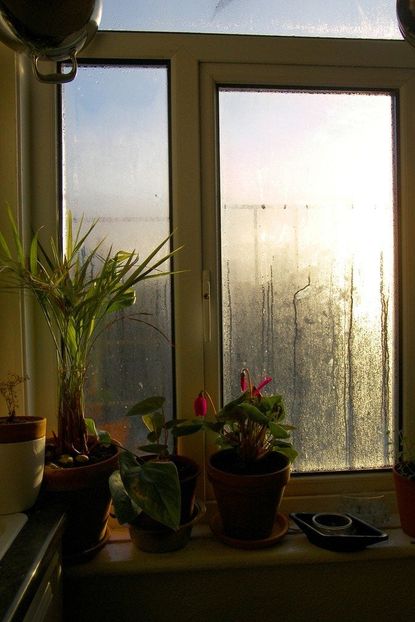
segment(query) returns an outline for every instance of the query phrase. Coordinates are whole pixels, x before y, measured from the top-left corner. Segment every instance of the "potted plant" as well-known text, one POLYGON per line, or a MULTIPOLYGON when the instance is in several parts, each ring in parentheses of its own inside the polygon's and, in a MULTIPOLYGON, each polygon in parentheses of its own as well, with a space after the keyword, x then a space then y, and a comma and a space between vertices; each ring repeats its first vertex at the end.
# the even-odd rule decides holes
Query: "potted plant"
POLYGON ((393 468, 393 475, 397 502, 402 530, 411 537, 415 537, 415 448, 413 444, 406 439, 402 439, 402 449, 399 453, 398 459, 393 468))
POLYGON ((151 552, 165 552, 182 548, 188 541, 194 524, 204 514, 204 505, 195 499, 196 484, 200 471, 199 466, 191 459, 171 452, 170 434, 175 437, 196 432, 203 427, 200 421, 193 422, 182 419, 166 420, 164 409, 165 397, 155 396, 146 399, 133 406, 126 416, 140 416, 147 429, 147 444, 139 446, 140 451, 149 452, 148 456, 139 456, 125 450, 120 454, 119 469, 110 476, 110 487, 116 517, 121 524, 128 523, 132 540, 138 548, 151 552))
MULTIPOLYGON (((252 384, 248 368, 241 371, 241 394, 216 413, 214 421, 205 425, 218 433, 217 442, 220 447, 219 451, 210 456, 207 466, 207 475, 213 486, 219 513, 212 523, 213 531, 229 544, 247 548, 272 545, 289 525, 278 513, 279 505, 290 474, 290 464, 297 454, 289 441, 291 426, 284 423, 285 409, 282 396, 278 394, 266 396, 261 394, 261 389, 272 380, 268 377, 257 386, 252 384), (276 526, 276 517, 280 520, 276 526)), ((195 413, 201 416, 206 415, 208 394, 203 390, 195 401, 195 413)))
POLYGON ((39 232, 34 234, 27 253, 10 210, 11 243, 0 233, 0 270, 6 287, 23 289, 33 295, 43 314, 55 347, 57 364, 59 397, 57 432, 48 444, 44 479, 46 489, 53 492, 64 492, 67 498, 68 517, 63 544, 65 553, 77 559, 86 551, 89 556, 105 542, 110 501, 108 478, 117 465, 118 451, 107 434, 98 434, 93 421, 84 416, 84 384, 92 349, 97 339, 107 326, 117 320, 116 312, 129 308, 136 300, 135 286, 142 281, 169 273, 158 268, 175 254, 174 250, 160 258, 159 253, 169 240, 170 235, 142 261, 136 252, 114 251, 110 248, 106 253, 100 252, 104 241, 87 248, 97 220, 84 229, 83 218, 75 229, 73 225, 71 213, 67 213, 65 249, 60 253, 58 240, 50 238, 50 247, 47 252, 39 239, 39 232))
POLYGON ((17 390, 18 385, 26 381, 28 377, 9 372, 6 378, 0 381, 0 393, 5 400, 8 414, 4 417, 0 417, 0 514, 5 514, 21 512, 29 509, 33 506, 39 493, 43 475, 46 431, 46 419, 40 417, 18 416, 17 412, 19 404, 17 390))

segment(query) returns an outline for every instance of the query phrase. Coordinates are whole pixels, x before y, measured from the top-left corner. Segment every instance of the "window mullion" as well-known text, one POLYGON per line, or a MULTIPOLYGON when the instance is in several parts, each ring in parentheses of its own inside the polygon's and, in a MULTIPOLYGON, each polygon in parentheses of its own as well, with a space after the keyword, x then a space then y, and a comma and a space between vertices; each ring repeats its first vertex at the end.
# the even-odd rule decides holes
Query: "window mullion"
MULTIPOLYGON (((192 406, 195 396, 204 387, 203 346, 202 294, 202 271, 201 258, 202 232, 200 202, 201 193, 200 178, 199 86, 198 59, 185 50, 181 50, 171 59, 171 156, 172 178, 172 217, 176 246, 183 243, 183 248, 175 258, 175 269, 183 272, 174 277, 174 307, 177 417, 192 417, 192 406)), ((193 437, 184 437, 180 439, 180 450, 199 461, 203 451, 204 438, 201 434, 193 437)))

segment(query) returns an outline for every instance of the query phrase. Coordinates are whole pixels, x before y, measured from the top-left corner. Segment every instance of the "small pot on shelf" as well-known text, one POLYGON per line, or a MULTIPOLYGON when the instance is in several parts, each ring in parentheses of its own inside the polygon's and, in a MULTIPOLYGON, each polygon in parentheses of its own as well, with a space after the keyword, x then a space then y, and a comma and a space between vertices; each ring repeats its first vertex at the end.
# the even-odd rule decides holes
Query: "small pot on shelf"
POLYGON ((150 456, 140 457, 136 456, 125 450, 120 456, 120 469, 110 477, 110 486, 115 514, 120 524, 128 524, 132 542, 141 550, 148 552, 167 552, 183 548, 189 541, 194 524, 200 520, 206 511, 204 504, 195 498, 197 480, 200 473, 199 465, 188 457, 174 454, 167 457, 150 456))
POLYGON ((184 548, 189 542, 194 525, 200 521, 206 512, 205 504, 201 500, 196 500, 193 506, 193 512, 190 520, 181 524, 177 530, 173 530, 153 521, 150 527, 147 520, 142 520, 142 515, 133 523, 129 525, 129 532, 132 541, 137 548, 145 552, 158 553, 172 552, 184 548))
POLYGON ((397 502, 402 530, 411 537, 415 537, 415 462, 398 462, 393 469, 393 476, 397 502))
POLYGON ((44 467, 46 424, 46 419, 39 417, 28 417, 18 416, 11 423, 7 417, 0 417, 0 514, 6 514, 22 512, 31 508, 35 503, 39 493, 43 477, 44 467))

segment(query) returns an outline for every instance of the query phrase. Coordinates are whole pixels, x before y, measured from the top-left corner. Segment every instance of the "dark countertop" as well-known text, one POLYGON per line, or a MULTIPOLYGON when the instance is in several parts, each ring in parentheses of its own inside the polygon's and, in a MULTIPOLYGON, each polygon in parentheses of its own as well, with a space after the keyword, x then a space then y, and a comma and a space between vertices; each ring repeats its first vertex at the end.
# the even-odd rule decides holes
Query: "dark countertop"
POLYGON ((64 508, 46 495, 36 502, 35 507, 24 513, 28 514, 28 520, 0 562, 0 622, 17 622, 23 618, 27 609, 41 582, 45 570, 48 566, 54 554, 60 546, 64 522, 64 508))

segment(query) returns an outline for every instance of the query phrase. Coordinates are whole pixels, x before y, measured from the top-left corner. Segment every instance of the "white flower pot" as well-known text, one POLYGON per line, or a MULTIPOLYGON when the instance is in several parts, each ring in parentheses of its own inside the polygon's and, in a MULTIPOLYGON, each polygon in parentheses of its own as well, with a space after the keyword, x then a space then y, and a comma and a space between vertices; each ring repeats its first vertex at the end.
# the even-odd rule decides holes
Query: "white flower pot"
POLYGON ((43 478, 45 447, 46 420, 39 418, 19 417, 15 424, 6 424, 4 417, 0 421, 0 514, 18 513, 31 508, 34 504, 37 498, 43 478))

